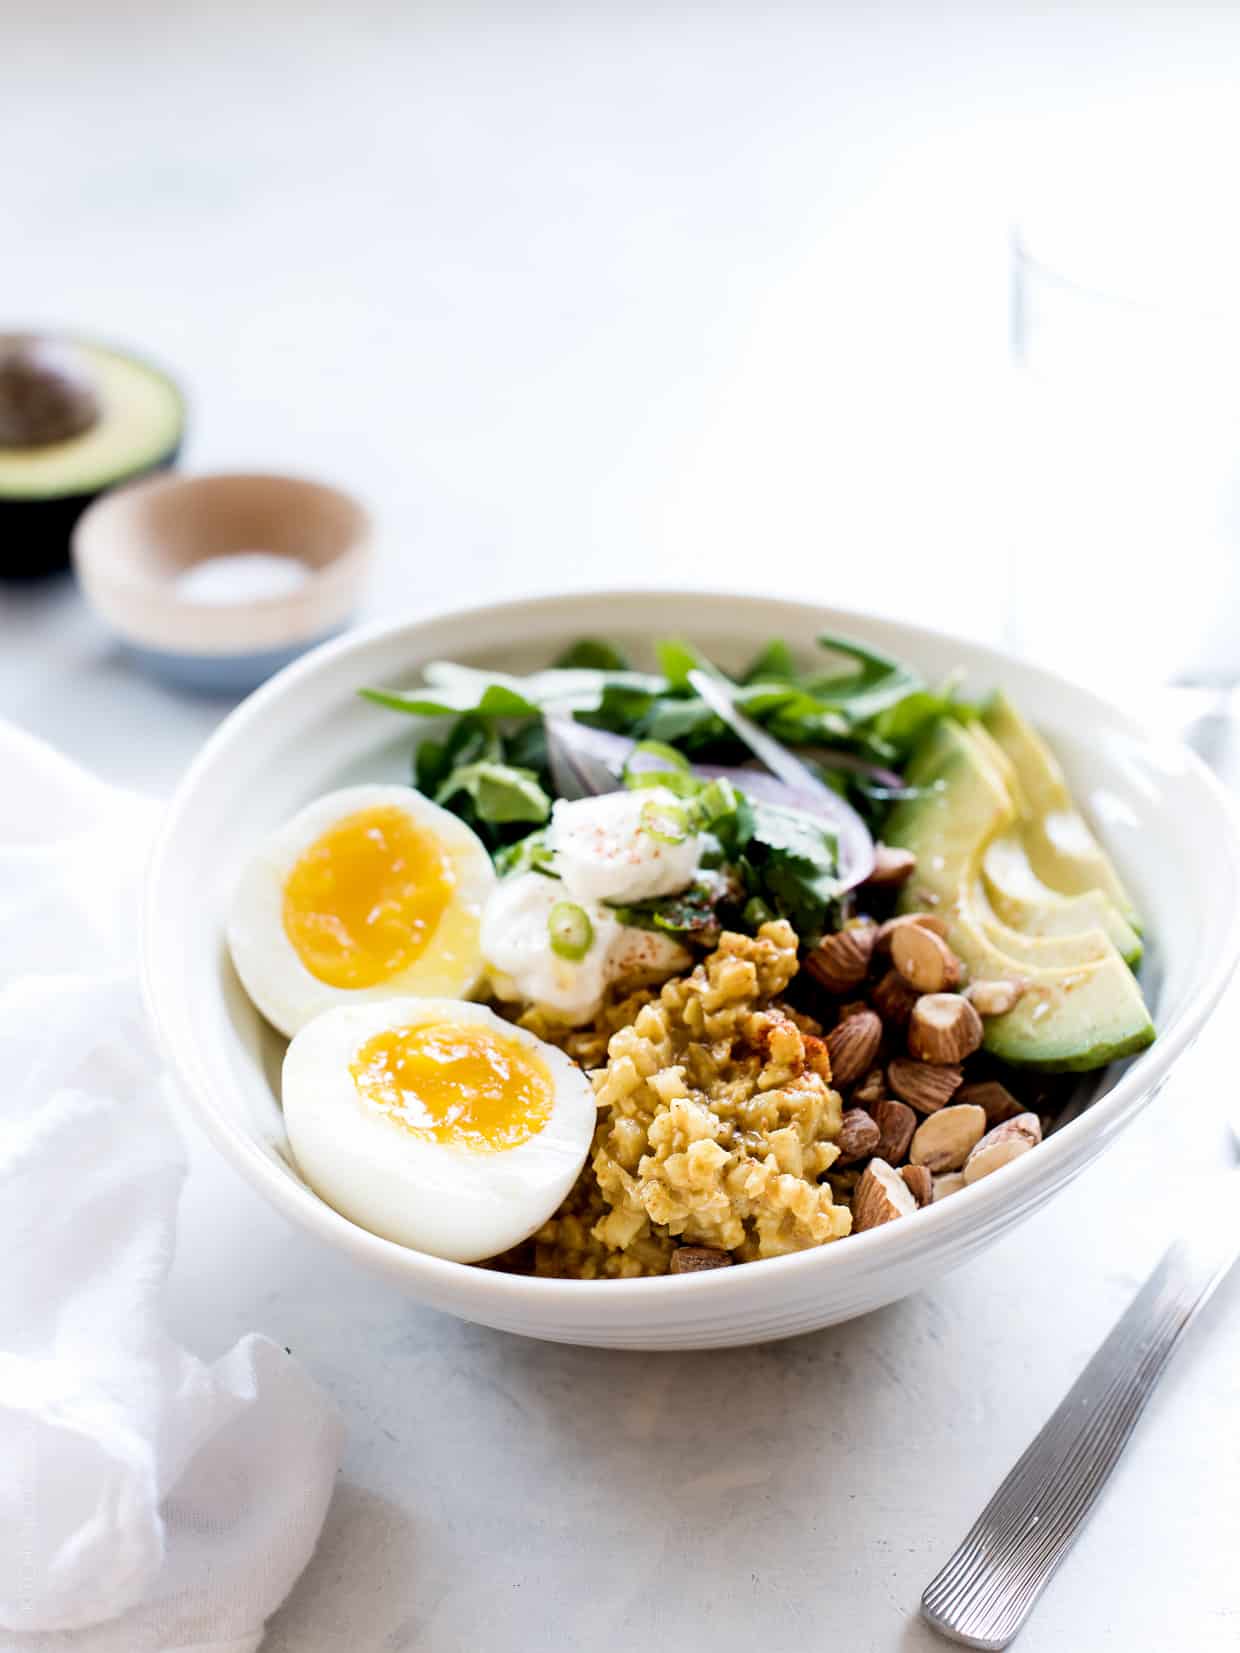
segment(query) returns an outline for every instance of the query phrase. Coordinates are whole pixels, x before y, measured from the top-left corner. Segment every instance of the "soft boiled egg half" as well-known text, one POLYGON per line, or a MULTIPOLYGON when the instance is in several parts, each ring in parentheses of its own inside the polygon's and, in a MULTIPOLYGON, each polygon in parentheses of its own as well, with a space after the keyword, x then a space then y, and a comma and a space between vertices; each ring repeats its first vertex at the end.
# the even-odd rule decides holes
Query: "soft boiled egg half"
POLYGON ((584 1164, 596 1122, 595 1096, 587 1076, 564 1053, 478 1004, 416 998, 341 1006, 318 1017, 292 1040, 283 1067, 283 1109, 292 1152, 307 1183, 339 1213, 379 1236, 439 1257, 466 1263, 491 1257, 526 1239, 558 1208, 584 1164))
POLYGON ((290 1038, 321 1012, 340 1005, 409 994, 457 999, 474 992, 482 972, 479 932, 482 909, 496 879, 484 844, 466 824, 413 789, 397 785, 366 785, 336 791, 315 800, 269 837, 242 870, 226 932, 233 961, 246 991, 264 1016, 290 1038))

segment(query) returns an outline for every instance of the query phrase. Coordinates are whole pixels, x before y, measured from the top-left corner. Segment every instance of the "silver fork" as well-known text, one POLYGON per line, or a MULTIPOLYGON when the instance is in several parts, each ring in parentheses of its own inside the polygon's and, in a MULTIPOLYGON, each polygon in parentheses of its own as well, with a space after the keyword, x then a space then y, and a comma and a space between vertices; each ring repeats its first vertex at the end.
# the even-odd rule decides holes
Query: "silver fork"
MULTIPOLYGON (((1084 1524, 1180 1340, 1240 1253, 1240 1168, 1219 1173, 1217 1196, 1198 1209, 1060 1404, 982 1512, 969 1533, 923 1594, 922 1613, 932 1626, 953 1641, 977 1649, 1005 1649, 1017 1634, 1084 1524)), ((1233 1152, 1240 1150, 1240 1117, 1232 1120, 1233 1152)))

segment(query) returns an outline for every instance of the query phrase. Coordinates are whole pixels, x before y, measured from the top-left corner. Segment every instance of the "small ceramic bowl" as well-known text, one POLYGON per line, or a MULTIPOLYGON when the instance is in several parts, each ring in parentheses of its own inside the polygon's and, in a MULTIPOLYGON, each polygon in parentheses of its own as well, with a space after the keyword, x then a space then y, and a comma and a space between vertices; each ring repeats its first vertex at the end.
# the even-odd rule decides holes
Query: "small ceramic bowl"
POLYGON ((258 474, 220 474, 195 477, 160 477, 117 490, 98 501, 81 518, 72 537, 73 564, 85 596, 144 669, 175 685, 218 694, 246 693, 304 651, 342 630, 353 612, 368 563, 371 525, 367 511, 354 499, 334 487, 294 477, 258 474), (285 579, 275 558, 290 560, 294 566, 285 579), (193 574, 208 574, 209 600, 193 574))
POLYGON ((1154 1095, 1209 1016, 1240 956, 1240 844, 1232 803, 1194 754, 1152 738, 1136 716, 1055 675, 972 642, 869 616, 756 597, 658 591, 587 594, 494 605, 355 633, 299 662, 232 713, 203 748, 169 806, 147 875, 144 975, 148 1003, 177 1086, 216 1145, 267 1200, 323 1243, 435 1307, 494 1327, 555 1341, 646 1350, 733 1346, 797 1334, 863 1314, 937 1279, 1016 1225, 1107 1149, 1154 1095), (534 1278, 450 1262, 404 1248, 356 1226, 320 1200, 302 1180, 288 1145, 280 1105, 280 1071, 285 1042, 263 1023, 234 974, 224 940, 225 919, 240 869, 269 832, 318 794, 362 781, 407 781, 416 724, 382 713, 356 694, 362 685, 413 686, 428 660, 448 659, 521 673, 544 665, 580 637, 606 636, 646 662, 654 630, 692 639, 725 668, 737 668, 774 636, 810 655, 818 633, 845 634, 918 666, 932 682, 963 666, 971 694, 1004 686, 1043 726, 1147 921, 1143 981, 1158 1027, 1158 1041, 1136 1058, 1104 1070, 1092 1103, 1013 1164, 913 1216, 817 1249, 688 1277, 592 1281, 534 1278))

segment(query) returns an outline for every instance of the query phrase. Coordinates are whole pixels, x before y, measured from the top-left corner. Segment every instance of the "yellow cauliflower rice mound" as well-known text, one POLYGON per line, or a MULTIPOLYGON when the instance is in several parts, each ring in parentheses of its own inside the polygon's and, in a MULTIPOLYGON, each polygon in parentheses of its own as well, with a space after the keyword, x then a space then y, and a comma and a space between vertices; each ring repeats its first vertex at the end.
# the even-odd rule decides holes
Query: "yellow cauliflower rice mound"
POLYGON ((535 1235, 535 1272, 572 1278, 631 1277, 664 1274, 679 1243, 721 1248, 741 1262, 767 1258, 820 1245, 849 1234, 851 1214, 819 1179, 836 1158, 842 1099, 831 1087, 828 1054, 814 1024, 777 1002, 797 970, 797 938, 789 923, 765 924, 755 938, 725 932, 715 951, 690 973, 606 1006, 593 1028, 557 1033, 534 1010, 521 1020, 588 1065, 601 1061, 592 1076, 600 1112, 591 1159, 561 1209, 535 1235))

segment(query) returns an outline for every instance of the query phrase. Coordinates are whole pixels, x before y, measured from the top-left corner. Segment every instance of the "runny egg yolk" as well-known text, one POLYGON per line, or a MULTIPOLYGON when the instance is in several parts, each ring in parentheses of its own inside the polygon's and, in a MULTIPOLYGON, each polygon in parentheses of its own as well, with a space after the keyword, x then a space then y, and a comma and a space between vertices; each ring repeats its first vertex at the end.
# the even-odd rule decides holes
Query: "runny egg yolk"
POLYGON ((286 935, 304 966, 316 979, 340 989, 363 989, 391 979, 414 963, 428 944, 453 895, 456 880, 451 861, 433 835, 418 826, 398 807, 378 806, 339 820, 302 853, 283 884, 283 922, 286 935))
POLYGON ((431 1024, 385 1030, 371 1037, 358 1051, 350 1069, 359 1094, 417 1135, 477 1153, 511 1150, 541 1131, 549 1119, 555 1102, 551 1078, 541 1059, 519 1043, 479 1026, 431 1024))

